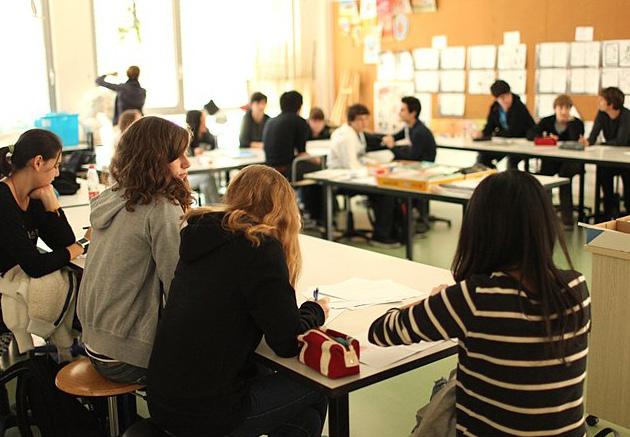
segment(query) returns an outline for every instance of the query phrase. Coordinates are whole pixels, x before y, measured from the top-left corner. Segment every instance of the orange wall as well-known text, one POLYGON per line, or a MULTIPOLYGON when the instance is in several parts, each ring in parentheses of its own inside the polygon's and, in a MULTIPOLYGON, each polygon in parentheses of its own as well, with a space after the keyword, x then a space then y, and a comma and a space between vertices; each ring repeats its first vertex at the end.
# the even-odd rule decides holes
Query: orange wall
MULTIPOLYGON (((574 40, 576 26, 594 26, 594 40, 621 39, 630 39, 630 0, 438 0, 438 12, 410 14, 410 29, 406 40, 399 42, 390 37, 382 40, 382 50, 409 50, 421 47, 430 47, 434 35, 447 35, 449 46, 464 46, 488 44, 500 45, 503 41, 503 31, 519 30, 522 42, 527 44, 527 105, 533 115, 535 100, 535 44, 542 42, 569 42, 574 40)), ((372 108, 373 104, 373 84, 376 78, 376 66, 363 64, 362 55, 363 45, 354 46, 351 36, 346 36, 337 24, 337 4, 333 12, 333 32, 335 95, 339 85, 338 81, 342 71, 350 69, 361 73, 361 102, 372 108)), ((465 118, 485 118, 492 97, 488 95, 467 95, 465 118)), ((596 112, 596 96, 574 96, 575 105, 585 119, 592 120, 596 112)), ((437 100, 434 95, 434 117, 438 117, 437 100)))

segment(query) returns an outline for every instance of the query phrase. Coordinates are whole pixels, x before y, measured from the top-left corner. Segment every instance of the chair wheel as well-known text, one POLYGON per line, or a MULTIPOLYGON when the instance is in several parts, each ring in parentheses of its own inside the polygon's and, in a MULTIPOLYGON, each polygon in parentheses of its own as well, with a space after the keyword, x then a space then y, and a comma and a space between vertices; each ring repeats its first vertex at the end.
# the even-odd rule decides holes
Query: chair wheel
POLYGON ((598 424, 599 423, 599 419, 597 416, 589 415, 588 415, 585 420, 588 425, 592 427, 598 424))

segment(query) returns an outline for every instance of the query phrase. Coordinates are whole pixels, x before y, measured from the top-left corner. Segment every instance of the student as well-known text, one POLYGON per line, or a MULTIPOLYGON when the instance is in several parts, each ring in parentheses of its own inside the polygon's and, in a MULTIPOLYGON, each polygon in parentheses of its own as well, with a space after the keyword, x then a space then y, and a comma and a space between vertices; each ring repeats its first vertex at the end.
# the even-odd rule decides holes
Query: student
POLYGON ((427 161, 434 162, 436 155, 436 143, 433 134, 419 118, 421 110, 421 103, 417 98, 410 96, 401 98, 401 105, 399 115, 401 120, 405 124, 405 128, 401 130, 394 135, 388 135, 383 138, 382 143, 394 153, 395 159, 400 160, 427 161), (395 141, 406 139, 410 142, 408 146, 395 146, 395 141))
POLYGON ((354 104, 347 108, 347 122, 338 128, 332 133, 331 140, 330 153, 328 159, 328 168, 335 169, 354 169, 363 167, 358 158, 365 155, 367 146, 365 132, 368 127, 370 113, 367 107, 361 104, 354 104))
MULTIPOLYGON (((609 87, 600 90, 598 103, 599 109, 588 139, 582 139, 581 143, 586 146, 595 144, 601 132, 604 137, 604 144, 615 146, 630 146, 630 110, 624 107, 624 94, 619 88, 609 87)), ((621 175, 624 188, 624 206, 626 211, 630 211, 630 170, 622 168, 597 166, 597 177, 603 190, 604 212, 607 219, 619 217, 619 207, 614 194, 614 175, 621 175)))
POLYGON ((490 176, 482 181, 474 192, 467 208, 453 264, 454 286, 436 286, 428 298, 401 308, 392 309, 373 323, 369 332, 369 342, 382 346, 457 338, 459 342, 456 395, 457 435, 518 435, 583 436, 586 432, 584 421, 583 386, 586 373, 587 342, 590 325, 590 300, 584 276, 573 270, 559 270, 553 261, 554 245, 558 241, 570 266, 570 259, 548 194, 534 177, 525 172, 509 171, 490 176))
MULTIPOLYGON (((119 121, 119 117, 126 109, 136 109, 142 113, 146 98, 146 90, 140 86, 139 79, 140 69, 136 66, 130 66, 127 70, 128 81, 122 84, 116 84, 110 83, 105 80, 106 75, 99 76, 96 80, 96 84, 104 87, 116 92, 115 106, 113 120, 113 126, 117 125, 119 121)), ((112 73, 113 77, 118 73, 112 73)))
MULTIPOLYGON (((263 134, 263 147, 265 152, 266 164, 276 169, 288 179, 292 177, 291 173, 293 160, 298 156, 306 156, 306 141, 309 129, 307 122, 299 114, 303 101, 302 95, 296 91, 288 91, 281 95, 280 100, 281 114, 267 122, 263 134)), ((305 207, 313 220, 322 221, 322 207, 323 201, 321 187, 317 186, 311 186, 302 188, 302 194, 305 207)), ((320 169, 318 157, 313 159, 301 162, 297 170, 299 174, 294 176, 299 180, 302 174, 320 169)))
POLYGON ((262 137, 264 128, 267 121, 270 117, 264 112, 267 104, 267 96, 259 92, 256 92, 251 95, 249 108, 243 117, 241 127, 239 138, 240 148, 262 148, 262 137))
POLYGON ((228 186, 224 210, 203 208, 187 213, 187 225, 182 231, 181 255, 171 287, 169 299, 160 322, 149 367, 148 401, 151 417, 158 425, 177 436, 229 436, 234 437, 261 435, 307 437, 320 436, 328 403, 321 393, 281 374, 257 368, 252 356, 264 334, 267 344, 281 357, 295 357, 298 352, 297 335, 324 323, 328 309, 327 301, 308 301, 297 308, 295 290, 301 264, 299 240, 300 218, 293 189, 283 176, 269 167, 254 165, 241 170, 228 186), (192 359, 181 357, 182 350, 192 359))
MULTIPOLYGON (((187 112, 186 117, 186 121, 192 137, 190 145, 191 156, 201 156, 205 150, 212 150, 216 148, 216 142, 215 138, 208 130, 206 126, 206 113, 198 110, 192 110, 187 112)), ((189 181, 192 188, 203 193, 205 204, 219 203, 220 199, 218 191, 217 182, 214 174, 194 174, 189 176, 189 181)))
POLYGON ((326 125, 324 113, 322 109, 318 107, 312 107, 309 113, 309 117, 307 121, 309 126, 309 131, 307 141, 320 140, 327 140, 331 138, 331 131, 330 127, 326 125))
POLYGON ((129 109, 124 111, 120 116, 118 125, 119 131, 115 134, 113 144, 114 145, 113 149, 115 149, 120 141, 120 138, 122 135, 128 128, 131 124, 141 118, 142 118, 142 113, 135 109, 129 109))
MULTIPOLYGON (((528 130, 533 127, 535 123, 528 110, 521 100, 519 96, 511 92, 509 84, 502 80, 497 80, 492 85, 490 90, 495 100, 491 106, 487 118, 486 124, 479 139, 484 138, 490 139, 492 136, 514 138, 525 138, 528 130)), ((492 168, 496 168, 494 161, 499 162, 505 155, 501 153, 491 152, 479 152, 477 162, 492 168)), ((520 160, 519 158, 511 157, 508 160, 508 168, 516 169, 520 160)))
MULTIPOLYGON (((584 123, 578 118, 572 117, 570 113, 573 103, 569 96, 564 94, 557 96, 553 103, 555 114, 541 119, 539 123, 528 131, 527 136, 528 140, 533 140, 537 137, 543 137, 548 136, 561 141, 579 141, 584 135, 584 123)), ((542 175, 553 175, 557 174, 561 177, 571 178, 584 170, 583 164, 549 159, 543 159, 540 171, 542 175)), ((574 224, 573 209, 572 184, 560 186, 560 197, 562 221, 566 230, 572 229, 574 224)))
POLYGON ((83 341, 89 356, 97 371, 110 380, 121 383, 144 383, 160 309, 167 295, 178 258, 180 220, 191 204, 192 199, 187 180, 188 159, 186 153, 190 140, 188 131, 164 119, 152 116, 143 118, 132 124, 122 137, 112 161, 111 176, 116 183, 92 201, 90 219, 93 229, 93 240, 86 262, 77 303, 78 315, 83 327, 83 341))
MULTIPOLYGON (((58 270, 83 253, 86 244, 90 237, 89 233, 78 243, 61 207, 51 183, 59 173, 62 145, 58 137, 50 131, 39 129, 32 129, 23 133, 14 145, 0 149, 0 174, 4 177, 0 182, 0 273, 4 274, 18 264, 29 277, 39 278, 58 270), (53 250, 45 253, 39 251, 36 245, 39 237, 53 250)), ((0 318, 0 330, 7 330, 0 318)))

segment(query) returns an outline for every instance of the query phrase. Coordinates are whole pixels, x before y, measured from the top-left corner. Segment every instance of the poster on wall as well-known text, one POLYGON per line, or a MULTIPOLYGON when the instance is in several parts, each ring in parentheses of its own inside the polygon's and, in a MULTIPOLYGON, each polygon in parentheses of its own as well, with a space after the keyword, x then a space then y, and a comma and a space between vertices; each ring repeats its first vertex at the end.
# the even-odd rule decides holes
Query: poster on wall
POLYGON ((376 0, 376 6, 378 19, 378 23, 382 26, 383 32, 383 37, 392 36, 393 14, 392 5, 391 0, 376 0))
POLYGON ((406 39, 408 34, 409 28, 409 20, 407 14, 398 14, 394 16, 393 23, 393 36, 396 41, 402 41, 406 39))
POLYGON ((411 0, 411 5, 414 13, 427 12, 433 12, 437 11, 437 4, 436 0, 411 0))
POLYGON ((399 118, 400 104, 400 99, 405 96, 414 95, 414 81, 390 81, 386 82, 374 82, 374 117, 375 131, 383 133, 394 133, 401 129, 403 125, 399 118))
POLYGON ((381 50, 381 39, 382 29, 380 25, 369 27, 364 36, 363 43, 363 60, 364 64, 379 64, 379 54, 381 50))
POLYGON ((353 26, 359 23, 359 18, 358 5, 356 0, 341 0, 339 4, 338 24, 341 28, 345 34, 349 35, 352 27, 353 26))

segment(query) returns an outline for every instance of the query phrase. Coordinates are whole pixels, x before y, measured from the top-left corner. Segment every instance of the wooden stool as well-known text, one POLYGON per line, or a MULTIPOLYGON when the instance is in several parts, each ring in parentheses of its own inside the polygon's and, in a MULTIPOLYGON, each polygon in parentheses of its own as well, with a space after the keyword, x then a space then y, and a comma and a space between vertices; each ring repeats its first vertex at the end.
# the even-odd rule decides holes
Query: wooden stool
POLYGON ((129 394, 144 387, 142 385, 132 384, 121 384, 112 382, 107 379, 98 373, 88 358, 84 357, 66 365, 57 373, 55 381, 56 386, 61 390, 72 395, 80 397, 106 397, 108 405, 109 427, 109 433, 110 437, 118 437, 119 433, 118 414, 118 410, 116 396, 125 394, 129 394))

